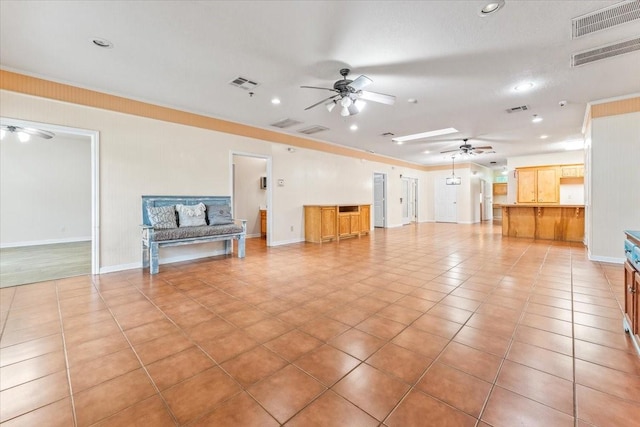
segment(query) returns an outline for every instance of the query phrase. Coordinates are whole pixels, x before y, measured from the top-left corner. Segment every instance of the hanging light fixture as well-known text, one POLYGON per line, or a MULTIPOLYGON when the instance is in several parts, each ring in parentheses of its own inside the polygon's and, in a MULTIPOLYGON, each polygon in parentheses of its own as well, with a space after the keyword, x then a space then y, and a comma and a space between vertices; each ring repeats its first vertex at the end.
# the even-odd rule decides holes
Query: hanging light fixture
POLYGON ((335 107, 337 103, 337 101, 335 100, 332 101, 326 104, 326 107, 329 112, 331 112, 335 107))
POLYGON ((452 176, 446 178, 446 185, 461 185, 461 178, 455 176, 455 165, 454 167, 455 160, 455 156, 451 156, 452 158, 452 176))

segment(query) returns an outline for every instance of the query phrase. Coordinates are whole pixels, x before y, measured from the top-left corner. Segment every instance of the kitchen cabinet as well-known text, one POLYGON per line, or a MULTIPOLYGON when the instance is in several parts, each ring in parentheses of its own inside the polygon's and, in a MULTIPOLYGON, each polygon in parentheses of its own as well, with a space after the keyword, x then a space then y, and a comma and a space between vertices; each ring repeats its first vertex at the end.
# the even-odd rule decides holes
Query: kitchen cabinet
POLYGON ((584 165, 562 165, 561 168, 561 178, 574 178, 584 177, 584 165))
POLYGON ((360 234, 369 234, 371 227, 371 211, 369 205, 360 205, 360 234))
POLYGON ((518 182, 517 199, 518 203, 559 203, 559 185, 558 172, 556 167, 541 167, 539 168, 520 168, 516 169, 518 178, 518 182))
POLYGON ((624 316, 623 320, 624 328, 629 334, 638 354, 640 354, 640 231, 626 231, 625 252, 626 260, 624 266, 624 316))
POLYGON ((493 183, 493 195, 496 196, 503 195, 507 195, 507 183, 493 183))

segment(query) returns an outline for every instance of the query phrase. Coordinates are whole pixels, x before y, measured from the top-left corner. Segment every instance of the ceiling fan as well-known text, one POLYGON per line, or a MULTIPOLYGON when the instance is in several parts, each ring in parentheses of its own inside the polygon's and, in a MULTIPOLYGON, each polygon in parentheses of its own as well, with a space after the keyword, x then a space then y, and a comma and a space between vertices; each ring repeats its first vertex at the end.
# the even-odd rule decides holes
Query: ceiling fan
POLYGON ((480 154, 484 152, 484 150, 491 150, 494 148, 491 146, 483 146, 475 147, 468 143, 468 138, 464 138, 462 146, 461 144, 458 149, 449 150, 440 152, 443 154, 455 152, 459 152, 461 154, 466 154, 471 155, 480 154))
POLYGON ((332 111, 335 106, 340 104, 341 108, 341 115, 345 117, 359 113, 365 104, 365 100, 391 105, 395 104, 395 97, 396 96, 361 90, 373 82, 369 77, 361 75, 354 80, 346 79, 351 70, 344 68, 339 71, 344 78, 335 82, 332 88, 327 88, 311 86, 301 86, 301 88, 307 88, 325 90, 335 92, 335 94, 316 103, 306 108, 308 110, 324 103, 328 110, 332 111))
POLYGON ((6 125, 2 124, 4 125, 0 125, 0 133, 1 131, 0 139, 4 139, 6 132, 12 133, 16 133, 18 137, 21 142, 25 142, 29 140, 30 136, 37 136, 46 139, 51 139, 56 135, 52 132, 47 131, 38 129, 21 127, 12 125, 6 125))

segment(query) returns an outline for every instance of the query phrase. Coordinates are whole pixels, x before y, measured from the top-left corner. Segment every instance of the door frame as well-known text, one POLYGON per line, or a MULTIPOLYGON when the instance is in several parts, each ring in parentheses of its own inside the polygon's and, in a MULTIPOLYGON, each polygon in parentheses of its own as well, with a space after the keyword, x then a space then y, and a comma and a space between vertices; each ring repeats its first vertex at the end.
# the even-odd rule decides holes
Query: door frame
POLYGON ((97 131, 32 121, 11 118, 2 116, 0 122, 23 127, 36 128, 57 133, 70 134, 89 138, 91 146, 91 153, 90 157, 91 167, 91 270, 91 275, 96 275, 100 274, 100 267, 99 263, 100 257, 99 250, 100 246, 99 187, 99 132, 97 131))
POLYGON ((267 175, 267 185, 266 189, 267 195, 267 204, 266 208, 267 214, 267 233, 266 246, 272 246, 273 236, 273 229, 272 189, 273 185, 272 172, 272 157, 267 155, 240 151, 230 150, 229 155, 229 183, 230 189, 229 193, 232 197, 231 205, 234 206, 236 200, 233 200, 234 190, 234 164, 233 162, 234 156, 238 156, 258 158, 266 160, 267 175))
POLYGON ((387 220, 388 216, 387 211, 387 204, 388 184, 387 173, 374 171, 372 181, 373 185, 372 185, 373 215, 373 227, 376 228, 375 205, 376 198, 375 189, 375 178, 377 174, 382 177, 383 194, 382 207, 383 213, 382 224, 382 228, 387 228, 388 223, 387 220))

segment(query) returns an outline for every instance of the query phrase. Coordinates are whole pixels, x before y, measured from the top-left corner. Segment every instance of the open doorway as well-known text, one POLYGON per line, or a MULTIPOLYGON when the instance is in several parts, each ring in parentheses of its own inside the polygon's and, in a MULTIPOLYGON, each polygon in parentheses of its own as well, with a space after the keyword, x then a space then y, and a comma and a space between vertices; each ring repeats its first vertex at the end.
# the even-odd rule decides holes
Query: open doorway
POLYGON ((233 214, 234 218, 247 219, 247 238, 263 238, 268 247, 271 237, 270 228, 271 217, 270 200, 271 196, 270 157, 243 153, 232 153, 231 163, 232 179, 232 192, 233 214))
POLYGON ((0 287, 5 287, 82 275, 99 273, 98 234, 98 132, 5 118, 0 118, 5 130, 0 146, 0 287), (19 128, 40 130, 54 135, 49 139, 33 134, 28 140, 19 128))

